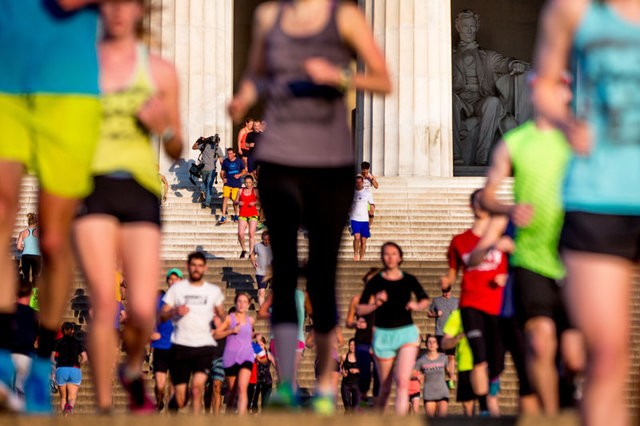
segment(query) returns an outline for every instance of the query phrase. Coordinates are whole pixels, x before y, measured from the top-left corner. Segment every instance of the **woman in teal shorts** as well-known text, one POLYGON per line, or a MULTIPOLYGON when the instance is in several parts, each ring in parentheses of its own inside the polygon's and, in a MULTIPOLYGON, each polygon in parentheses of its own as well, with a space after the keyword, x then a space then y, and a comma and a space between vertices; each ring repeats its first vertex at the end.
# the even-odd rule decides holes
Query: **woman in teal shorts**
POLYGON ((414 276, 404 272, 400 268, 403 258, 402 250, 396 243, 386 242, 380 250, 384 269, 372 278, 366 285, 357 308, 358 315, 366 315, 375 311, 375 316, 372 347, 381 385, 376 407, 384 409, 391 390, 392 381, 396 381, 396 398, 395 409, 397 414, 405 415, 408 410, 408 388, 412 370, 418 354, 420 335, 418 328, 413 322, 411 312, 426 309, 429 305, 427 294, 414 276))

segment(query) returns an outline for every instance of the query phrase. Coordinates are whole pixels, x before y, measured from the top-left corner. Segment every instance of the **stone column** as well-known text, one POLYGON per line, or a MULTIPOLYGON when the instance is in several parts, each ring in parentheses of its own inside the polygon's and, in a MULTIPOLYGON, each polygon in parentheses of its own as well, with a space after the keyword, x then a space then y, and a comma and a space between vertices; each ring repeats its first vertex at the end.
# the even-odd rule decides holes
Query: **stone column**
MULTIPOLYGON (((224 143, 232 143, 232 132, 231 123, 226 114, 226 105, 231 96, 233 87, 232 76, 233 58, 233 0, 155 0, 150 19, 150 26, 152 34, 152 49, 159 47, 159 53, 166 59, 174 63, 178 71, 180 86, 180 106, 185 147, 183 157, 187 159, 197 157, 197 151, 190 150, 193 143, 199 136, 220 134, 224 143)), ((160 154, 161 169, 165 170, 171 162, 165 156, 160 154)))
POLYGON ((362 140, 362 147, 356 144, 358 158, 371 161, 373 174, 388 176, 422 176, 449 177, 453 175, 452 158, 451 87, 451 41, 450 0, 360 0, 370 22, 377 40, 384 52, 391 75, 394 89, 393 93, 385 98, 371 95, 358 96, 357 140, 362 140))

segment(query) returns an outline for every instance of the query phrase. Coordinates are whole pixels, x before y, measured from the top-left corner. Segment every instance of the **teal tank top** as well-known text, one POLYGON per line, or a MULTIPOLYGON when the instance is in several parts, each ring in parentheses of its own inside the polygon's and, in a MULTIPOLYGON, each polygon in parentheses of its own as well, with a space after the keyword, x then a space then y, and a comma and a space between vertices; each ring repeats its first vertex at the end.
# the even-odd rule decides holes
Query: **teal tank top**
POLYGON ((96 6, 88 6, 72 12, 66 12, 60 9, 56 0, 0 0, 0 70, 0 93, 11 94, 64 94, 97 96, 99 92, 98 75, 98 62, 96 48, 98 24, 98 10, 96 6))
POLYGON ((39 243, 38 239, 34 234, 35 228, 28 228, 29 234, 23 241, 24 247, 22 253, 24 255, 41 255, 39 247, 39 243))
POLYGON ((640 215, 640 105, 640 24, 627 21, 608 5, 592 2, 575 33, 572 51, 572 61, 575 75, 574 108, 577 117, 587 121, 591 128, 594 142, 589 156, 574 156, 569 165, 564 188, 564 203, 566 211, 580 211, 599 214, 640 215))

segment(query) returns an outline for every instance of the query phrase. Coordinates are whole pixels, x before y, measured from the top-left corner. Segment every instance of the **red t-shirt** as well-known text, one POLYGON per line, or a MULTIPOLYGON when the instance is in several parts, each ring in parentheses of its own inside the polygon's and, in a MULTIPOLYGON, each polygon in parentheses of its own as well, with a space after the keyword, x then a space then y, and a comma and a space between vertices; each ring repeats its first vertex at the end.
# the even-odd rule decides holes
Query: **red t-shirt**
POLYGON ((470 254, 481 238, 469 230, 457 235, 452 240, 447 253, 449 267, 455 269, 463 268, 463 273, 459 305, 461 308, 468 307, 476 309, 491 315, 498 315, 501 310, 503 295, 503 287, 496 285, 493 281, 498 274, 506 274, 508 265, 507 255, 498 250, 494 249, 487 253, 481 264, 473 267, 468 267, 467 264, 470 254))

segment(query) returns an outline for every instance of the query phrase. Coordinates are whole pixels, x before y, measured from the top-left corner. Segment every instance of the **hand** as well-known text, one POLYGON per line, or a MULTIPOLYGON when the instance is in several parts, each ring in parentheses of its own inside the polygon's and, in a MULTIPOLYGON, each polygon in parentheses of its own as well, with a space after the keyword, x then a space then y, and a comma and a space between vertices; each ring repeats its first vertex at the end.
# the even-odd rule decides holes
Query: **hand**
POLYGON ((254 207, 256 204, 256 202, 252 201, 253 202, 249 202, 248 205, 250 207, 254 207))
POLYGON ((438 310, 437 313, 438 317, 442 317, 444 313, 443 312, 442 310, 438 310))
POLYGON ((508 276, 507 274, 499 274, 494 278, 493 282, 496 286, 503 287, 505 286, 507 282, 508 276))
POLYGON ((563 131, 568 140, 569 143, 575 153, 580 156, 585 156, 590 153, 592 145, 592 135, 590 127, 586 122, 577 120, 567 126, 563 131))
POLYGON ((181 317, 187 314, 190 310, 187 305, 180 305, 175 307, 175 311, 174 311, 176 315, 181 317))
POLYGON ((515 245, 513 239, 507 236, 504 236, 496 243, 495 248, 504 253, 513 253, 515 250, 515 245))
POLYGON ((171 125, 168 109, 162 100, 157 96, 152 96, 143 105, 138 112, 137 115, 138 120, 143 124, 145 128, 154 134, 160 135, 171 125))
POLYGON ((518 227, 525 227, 530 223, 534 213, 534 206, 527 204, 517 204, 511 209, 510 216, 514 224, 518 227))
POLYGON ((235 174, 234 177, 236 179, 240 178, 242 175, 240 174, 235 174))
POLYGON ((445 289, 451 287, 453 283, 449 276, 444 276, 440 278, 441 285, 441 289, 445 289))
POLYGON ((417 302, 412 300, 407 303, 405 307, 407 311, 415 311, 419 309, 418 304, 417 302))
POLYGON ((337 87, 340 86, 341 80, 341 72, 340 68, 323 58, 317 57, 307 59, 304 63, 304 69, 314 83, 319 84, 323 84, 337 87))
POLYGON ((386 302, 388 299, 388 294, 384 290, 380 292, 378 292, 375 296, 375 302, 377 306, 379 306, 386 302))

